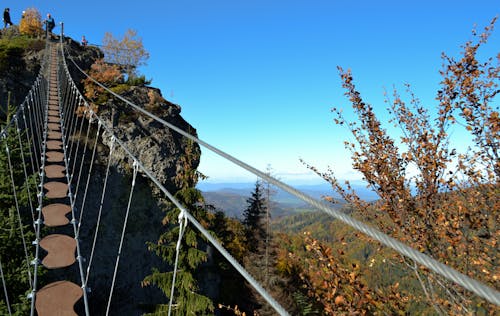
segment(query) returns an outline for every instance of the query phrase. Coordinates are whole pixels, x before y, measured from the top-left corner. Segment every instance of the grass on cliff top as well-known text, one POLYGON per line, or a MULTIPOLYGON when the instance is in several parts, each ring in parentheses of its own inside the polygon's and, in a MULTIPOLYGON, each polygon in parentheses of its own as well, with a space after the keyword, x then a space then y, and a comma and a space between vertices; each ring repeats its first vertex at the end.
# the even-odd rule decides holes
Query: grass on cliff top
POLYGON ((45 41, 40 39, 32 38, 24 35, 10 36, 7 34, 2 33, 2 37, 0 39, 0 73, 7 71, 13 67, 20 66, 22 64, 21 60, 26 51, 39 51, 45 48, 45 41))

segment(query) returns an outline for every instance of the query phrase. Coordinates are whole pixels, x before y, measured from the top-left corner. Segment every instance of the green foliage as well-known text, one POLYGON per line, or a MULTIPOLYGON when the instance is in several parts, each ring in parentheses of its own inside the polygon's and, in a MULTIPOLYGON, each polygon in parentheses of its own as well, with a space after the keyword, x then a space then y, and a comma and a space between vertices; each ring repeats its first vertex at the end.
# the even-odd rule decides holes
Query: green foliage
MULTIPOLYGON (((175 304, 173 307, 173 315, 204 314, 211 309, 207 308, 207 306, 213 306, 213 304, 209 298, 197 293, 198 289, 195 285, 197 283, 190 272, 181 270, 177 272, 176 279, 176 287, 179 294, 175 299, 175 304)), ((155 268, 151 274, 144 279, 143 284, 148 285, 153 284, 160 288, 167 297, 170 296, 171 282, 173 278, 173 272, 161 272, 155 268)), ((164 315, 168 310, 168 304, 161 304, 156 307, 153 313, 145 314, 148 315, 164 315)))
POLYGON ((152 81, 152 79, 146 79, 145 75, 140 75, 142 76, 136 76, 128 77, 126 81, 126 85, 127 84, 130 86, 143 86, 150 85, 152 81))
POLYGON ((295 301, 299 308, 300 312, 300 314, 305 316, 310 315, 319 315, 320 311, 316 308, 314 306, 310 301, 310 299, 300 291, 295 291, 292 295, 295 301))
MULTIPOLYGON (((201 249, 204 242, 195 230, 187 225, 182 241, 179 256, 178 270, 176 280, 174 299, 175 302, 174 315, 199 314, 203 314, 213 310, 213 304, 209 298, 200 294, 196 279, 197 268, 208 259, 205 252, 201 249)), ((165 261, 173 265, 175 261, 177 240, 178 241, 179 227, 176 223, 180 212, 175 206, 171 205, 166 214, 164 221, 166 230, 159 238, 157 243, 148 243, 148 248, 165 261)), ((185 188, 177 192, 175 196, 182 204, 187 206, 191 214, 199 219, 205 216, 203 208, 195 205, 200 200, 201 196, 200 192, 193 188, 185 188)), ((171 283, 173 272, 161 272, 156 270, 149 276, 144 279, 143 285, 154 285, 161 289, 168 298, 170 295, 171 283)))
MULTIPOLYGON (((175 285, 173 315, 186 315, 190 314, 201 315, 208 314, 214 310, 214 306, 210 298, 201 294, 198 285, 198 279, 200 275, 200 266, 207 261, 206 246, 206 241, 191 225, 187 225, 181 242, 178 263, 178 268, 175 285)), ((188 141, 185 154, 179 161, 184 166, 177 174, 177 184, 180 188, 174 196, 203 226, 208 227, 211 217, 206 211, 202 195, 200 191, 194 188, 199 174, 191 166, 192 161, 196 158, 196 153, 188 141)), ((168 203, 167 211, 164 219, 165 231, 160 235, 157 243, 148 243, 148 248, 165 261, 172 265, 175 261, 177 243, 180 229, 178 222, 180 210, 172 204, 168 203)), ((173 271, 163 272, 154 269, 151 274, 144 279, 143 286, 154 285, 161 289, 166 296, 170 297, 171 284, 173 275, 173 271)), ((160 314, 169 306, 162 305, 157 307, 156 314, 160 314)))
POLYGON ((27 50, 38 51, 44 47, 40 47, 40 41, 35 39, 30 38, 26 36, 16 36, 11 38, 0 38, 0 75, 8 73, 15 73, 21 71, 25 65, 24 61, 22 57, 27 50))
MULTIPOLYGON (((31 212, 28 206, 28 196, 24 173, 22 165, 21 152, 16 132, 14 128, 9 128, 7 138, 0 140, 0 256, 11 308, 14 315, 25 315, 29 313, 30 303, 27 298, 30 288, 30 284, 28 276, 28 268, 22 240, 20 226, 15 203, 6 148, 8 145, 17 196, 20 208, 21 221, 25 239, 27 243, 34 239, 34 233, 30 223, 32 223, 31 212)), ((4 315, 8 313, 6 302, 3 292, 0 296, 0 314, 4 315)), ((34 192, 36 192, 34 177, 28 179, 32 196, 32 200, 35 200, 34 192)), ((29 148, 23 148, 25 158, 29 151, 29 148)), ((30 255, 29 260, 33 259, 30 255)))

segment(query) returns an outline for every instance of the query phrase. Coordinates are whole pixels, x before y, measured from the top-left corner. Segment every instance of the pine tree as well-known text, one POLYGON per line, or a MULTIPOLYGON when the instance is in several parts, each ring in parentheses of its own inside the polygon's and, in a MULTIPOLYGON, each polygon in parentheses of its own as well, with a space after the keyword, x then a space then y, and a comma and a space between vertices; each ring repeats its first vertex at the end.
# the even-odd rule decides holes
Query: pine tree
POLYGON ((243 224, 246 226, 246 236, 250 251, 255 252, 261 248, 260 245, 265 239, 266 233, 264 218, 266 214, 266 206, 265 199, 263 195, 262 185, 260 181, 256 181, 255 188, 251 196, 247 201, 248 205, 243 214, 244 218, 243 224))
MULTIPOLYGON (((182 239, 175 285, 174 302, 172 309, 172 315, 204 315, 214 311, 214 307, 212 300, 201 292, 198 282, 201 273, 200 266, 207 261, 206 241, 191 225, 187 225, 182 239)), ((192 143, 188 142, 185 155, 180 159, 184 168, 179 168, 176 181, 180 189, 174 196, 204 227, 209 225, 211 219, 204 206, 204 201, 200 191, 195 188, 197 179, 204 176, 190 166, 196 154, 192 143)), ((175 261, 177 242, 180 228, 178 223, 179 209, 170 203, 163 221, 166 230, 159 238, 158 243, 148 243, 149 249, 154 252, 165 261, 172 265, 175 261)), ((143 280, 143 286, 155 285, 163 291, 166 296, 170 298, 173 275, 173 271, 164 272, 154 269, 151 274, 143 280)), ((158 305, 153 315, 164 315, 168 308, 168 304, 158 305)))

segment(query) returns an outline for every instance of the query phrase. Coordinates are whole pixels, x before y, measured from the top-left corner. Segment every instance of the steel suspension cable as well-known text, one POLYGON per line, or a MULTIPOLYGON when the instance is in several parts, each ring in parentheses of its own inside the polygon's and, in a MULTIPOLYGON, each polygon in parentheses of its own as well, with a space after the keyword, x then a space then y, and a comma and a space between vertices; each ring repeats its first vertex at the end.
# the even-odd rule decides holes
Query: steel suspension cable
POLYGON ((176 277, 177 273, 178 263, 180 253, 180 249, 182 240, 188 221, 188 220, 183 211, 182 210, 179 214, 178 220, 179 224, 179 229, 178 240, 176 246, 176 252, 174 265, 174 269, 172 278, 172 282, 170 295, 168 309, 168 316, 172 315, 171 314, 172 307, 175 287, 176 277))
MULTIPOLYGON (((184 213, 189 220, 221 254, 246 280, 280 315, 289 315, 280 304, 270 295, 267 292, 225 249, 189 212, 150 172, 149 170, 145 168, 123 143, 117 138, 114 139, 132 160, 138 161, 138 165, 141 169, 157 186, 180 211, 184 213)), ((103 121, 103 125, 107 132, 114 136, 111 128, 106 126, 103 121)), ((95 118, 100 120, 100 118, 94 113, 95 118)))
MULTIPOLYGON (((38 175, 40 168, 39 162, 37 158, 38 156, 38 150, 40 150, 37 145, 40 143, 37 143, 35 132, 36 133, 32 115, 32 112, 36 110, 35 109, 34 107, 30 105, 30 99, 27 99, 27 106, 29 126, 27 125, 26 124, 26 116, 24 112, 23 113, 23 118, 25 122, 25 126, 27 127, 29 136, 28 142, 32 143, 33 145, 33 152, 31 156, 30 154, 30 158, 32 161, 33 173, 37 174, 38 175)), ((37 186, 37 192, 41 191, 40 190, 37 186)))
MULTIPOLYGON (((22 113, 24 125, 24 126, 26 130, 25 136, 26 134, 26 140, 28 144, 32 144, 33 152, 28 155, 30 159, 31 165, 31 169, 32 167, 31 173, 33 174, 37 173, 37 170, 35 169, 33 157, 35 149, 34 142, 30 141, 30 135, 31 129, 28 127, 26 118, 25 111, 24 107, 22 107, 22 113)), ((38 194, 38 186, 35 186, 38 194)))
POLYGON ((36 120, 36 115, 35 113, 37 110, 33 102, 32 94, 30 92, 30 94, 29 98, 27 102, 28 108, 28 116, 30 124, 29 131, 30 129, 31 139, 32 143, 34 144, 33 149, 34 147, 34 159, 36 167, 36 170, 34 170, 34 173, 38 174, 40 170, 40 163, 38 159, 40 154, 39 150, 40 150, 39 146, 41 146, 40 140, 38 138, 37 127, 38 123, 36 120))
MULTIPOLYGON (((36 88, 30 97, 33 108, 32 112, 34 124, 34 133, 36 137, 36 144, 39 146, 43 146, 42 141, 43 141, 42 130, 44 120, 43 119, 43 107, 38 103, 43 101, 39 99, 42 97, 40 90, 40 84, 36 88)), ((40 158, 41 153, 37 151, 37 155, 35 157, 38 163, 39 168, 41 164, 41 156, 40 158)))
POLYGON ((24 232, 23 224, 20 212, 19 201, 18 203, 17 193, 14 176, 9 147, 8 144, 7 139, 5 139, 6 143, 6 148, 8 164, 10 172, 10 178, 12 183, 12 187, 17 214, 19 225, 19 227, 22 239, 23 245, 26 261, 28 276, 29 283, 31 288, 33 287, 32 278, 30 270, 30 263, 26 243, 24 232))
POLYGON ((15 121, 15 129, 16 127, 19 142, 19 146, 21 155, 21 159, 25 178, 25 182, 26 188, 28 195, 28 199, 31 213, 33 222, 34 224, 35 218, 31 193, 29 180, 27 172, 24 153, 23 146, 21 138, 21 131, 19 126, 17 116, 14 121, 15 121))
POLYGON ((112 297, 119 264, 124 238, 128 221, 132 198, 135 186, 137 173, 138 169, 138 165, 136 161, 134 161, 133 166, 133 174, 132 183, 129 196, 127 208, 126 212, 120 240, 119 247, 115 264, 111 287, 107 305, 106 316, 109 315, 112 297))
MULTIPOLYGON (((89 137, 92 124, 92 120, 89 120, 88 124, 87 125, 87 130, 85 138, 85 143, 84 143, 82 156, 80 160, 80 166, 78 174, 78 178, 76 187, 75 192, 75 197, 79 196, 78 195, 79 190, 79 186, 81 182, 81 176, 87 150, 88 142, 89 137)), ((85 111, 83 115, 86 116, 88 112, 86 108, 85 111)), ((71 181, 73 181, 73 178, 74 174, 72 174, 71 177, 71 181)))
POLYGON ((91 270, 96 243, 99 230, 104 200, 105 194, 106 192, 109 173, 112 158, 112 154, 114 149, 115 143, 115 139, 113 136, 111 140, 111 145, 109 154, 108 161, 105 178, 102 191, 100 204, 98 214, 92 247, 88 267, 87 265, 86 282, 87 284, 89 277, 91 270))
MULTIPOLYGON (((85 206, 86 199, 89 185, 94 163, 97 145, 98 140, 100 131, 101 129, 101 123, 99 120, 98 125, 98 127, 94 144, 93 153, 92 151, 91 161, 88 173, 87 174, 86 187, 85 185, 84 195, 82 199, 82 203, 80 207, 80 214, 78 226, 77 235, 79 235, 79 233, 81 226, 83 214, 84 214, 85 206)), ((87 268, 87 281, 88 279, 88 275, 89 271, 87 268)))
MULTIPOLYGON (((66 114, 65 121, 62 122, 67 124, 66 126, 68 130, 67 135, 68 144, 69 148, 68 153, 68 162, 72 162, 73 156, 72 152, 75 141, 74 137, 75 129, 77 128, 78 122, 76 115, 74 115, 74 105, 78 102, 76 94, 73 94, 72 89, 68 89, 71 97, 71 102, 68 107, 66 114)), ((70 170, 67 171, 70 172, 70 170)))
POLYGON ((1 256, 0 258, 0 273, 2 281, 3 288, 4 292, 5 300, 9 315, 10 316, 12 315, 11 307, 10 305, 8 293, 7 289, 6 282, 3 271, 3 269, 1 261, 1 256))
MULTIPOLYGON (((70 177, 70 183, 72 183, 74 172, 75 174, 75 169, 77 162, 78 152, 80 147, 81 139, 84 123, 84 119, 82 118, 78 120, 80 121, 80 127, 78 135, 78 139, 75 151, 74 150, 73 156, 74 158, 72 163, 73 163, 72 167, 70 168, 71 172, 70 177)), ((78 179, 78 183, 80 180, 81 179, 78 179)), ((71 152, 70 150, 70 154, 71 156, 71 152)), ((83 156, 82 158, 79 159, 83 159, 83 156)))
POLYGON ((83 74, 93 82, 136 110, 170 128, 185 137, 196 142, 211 151, 259 177, 269 182, 324 212, 387 246, 408 257, 431 270, 439 274, 492 303, 500 306, 500 292, 478 281, 467 276, 427 255, 416 250, 364 223, 354 219, 338 210, 331 207, 325 203, 317 200, 274 178, 244 162, 186 132, 174 125, 149 112, 112 91, 91 77, 80 68, 73 59, 69 55, 69 58, 78 69, 83 74))

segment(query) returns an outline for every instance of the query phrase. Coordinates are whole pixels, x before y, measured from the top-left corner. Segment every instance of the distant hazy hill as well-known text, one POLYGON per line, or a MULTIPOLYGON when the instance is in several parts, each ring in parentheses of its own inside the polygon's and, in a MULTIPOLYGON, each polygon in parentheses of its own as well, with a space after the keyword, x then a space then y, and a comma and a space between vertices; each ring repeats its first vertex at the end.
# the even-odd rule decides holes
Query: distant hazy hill
MULTIPOLYGON (((225 212, 230 217, 242 218, 243 211, 247 206, 246 200, 250 197, 255 185, 254 183, 208 183, 201 182, 197 186, 202 192, 207 202, 214 205, 225 212)), ((288 193, 280 189, 275 189, 275 193, 272 197, 273 204, 271 208, 271 214, 273 218, 314 210, 315 209, 303 201, 288 193)), ((338 195, 333 194, 331 187, 325 183, 321 185, 303 185, 295 186, 295 188, 317 199, 321 198, 328 195, 338 198, 338 195)), ((373 200, 377 196, 362 186, 355 186, 358 193, 364 200, 373 200)), ((343 205, 340 202, 339 206, 343 205)))

